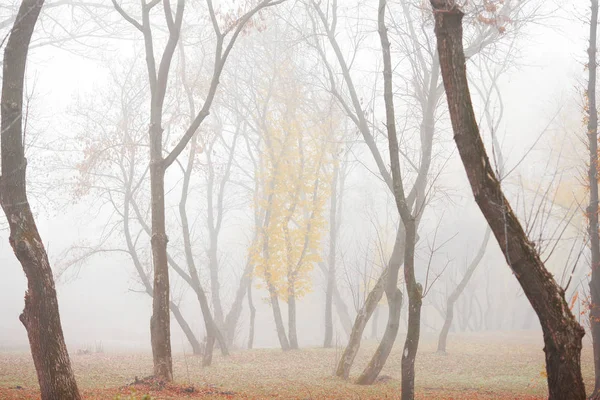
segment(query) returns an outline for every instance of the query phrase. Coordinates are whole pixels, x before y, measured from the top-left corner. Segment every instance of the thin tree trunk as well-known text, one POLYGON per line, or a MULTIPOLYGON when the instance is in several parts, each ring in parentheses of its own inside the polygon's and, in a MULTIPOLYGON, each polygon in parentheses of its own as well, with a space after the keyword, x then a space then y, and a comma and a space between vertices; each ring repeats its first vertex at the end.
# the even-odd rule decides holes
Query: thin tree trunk
POLYGON ((351 367, 360 347, 362 336, 367 323, 382 297, 384 292, 384 283, 388 272, 388 268, 386 268, 369 294, 363 306, 359 311, 356 317, 348 343, 343 352, 336 370, 336 376, 348 379, 351 367))
POLYGON ((333 339, 333 312, 332 308, 333 298, 333 292, 335 284, 336 274, 336 258, 337 236, 337 184, 339 172, 339 167, 336 163, 334 170, 332 181, 330 205, 330 222, 329 220, 330 234, 328 262, 327 280, 325 310, 325 327, 324 348, 331 348, 333 339))
POLYGON ((237 325, 242 311, 242 304, 247 292, 250 288, 252 278, 253 264, 248 260, 238 287, 235 298, 225 319, 225 331, 227 344, 230 348, 233 345, 235 337, 237 325))
POLYGON ((437 353, 446 353, 446 347, 447 337, 453 320, 454 312, 454 305, 464 290, 474 273, 477 267, 480 263, 485 253, 491 233, 491 231, 488 226, 485 233, 483 241, 475 257, 472 261, 460 282, 447 299, 446 314, 445 320, 438 341, 437 353))
MULTIPOLYGON (((386 0, 380 0, 378 11, 378 31, 382 48, 384 88, 384 96, 386 115, 386 124, 391 168, 393 196, 405 231, 404 275, 409 301, 408 329, 402 357, 402 399, 414 399, 414 365, 419 341, 420 329, 420 316, 423 291, 421 285, 416 282, 414 268, 415 247, 417 239, 416 230, 418 219, 412 213, 405 196, 400 164, 393 95, 392 70, 390 47, 385 20, 386 0)), ((394 307, 390 303, 390 312, 388 324, 384 336, 387 342, 382 341, 376 355, 363 375, 365 383, 372 383, 375 379, 386 361, 398 331, 400 315, 394 313, 394 307)), ((390 274, 387 279, 386 290, 388 297, 398 303, 397 284, 400 262, 390 264, 390 274)), ((414 191, 418 194, 424 191, 424 184, 413 186, 414 191)), ((419 216, 421 201, 417 201, 417 216, 419 216)), ((421 179, 425 183, 425 176, 421 179)))
POLYGON ((580 356, 584 331, 574 318, 564 297, 564 292, 545 267, 532 242, 530 242, 504 194, 492 168, 479 132, 469 92, 462 38, 462 20, 463 14, 453 1, 443 0, 432 0, 439 57, 455 141, 477 203, 491 228, 510 267, 538 316, 542 327, 545 345, 546 367, 550 400, 585 400, 585 389, 581 373, 580 356))
POLYGON ((249 329, 248 345, 248 349, 253 349, 255 323, 256 309, 253 303, 252 294, 252 278, 250 278, 248 285, 247 293, 249 310, 250 314, 249 329))
POLYGON ((26 181, 26 160, 24 155, 22 117, 25 70, 30 41, 44 1, 40 0, 23 0, 16 17, 14 26, 9 35, 4 53, 1 103, 0 144, 2 175, 0 179, 0 202, 8 221, 10 229, 9 241, 17 258, 21 264, 27 279, 27 291, 25 295, 25 307, 19 318, 27 332, 32 356, 37 374, 42 400, 77 400, 81 398, 72 369, 62 329, 54 280, 47 254, 40 236, 27 198, 26 181))
MULTIPOLYGON (((400 315, 402 306, 402 293, 398 287, 395 287, 390 290, 386 290, 386 296, 388 303, 388 309, 389 311, 387 327, 380 343, 370 362, 357 380, 357 384, 372 384, 380 373, 394 344, 399 328, 400 315)), ((376 318, 372 319, 375 323, 376 318)))
POLYGON ((405 233, 400 225, 397 231, 395 244, 388 265, 382 273, 375 285, 367 297, 365 303, 358 313, 353 326, 348 343, 341 357, 336 370, 336 376, 348 379, 351 367, 360 347, 360 344, 364 330, 375 309, 379 303, 384 293, 386 280, 389 272, 389 266, 396 263, 400 263, 404 256, 405 240, 405 233))
POLYGON ((296 315, 296 300, 295 295, 292 290, 288 297, 288 334, 290 346, 291 349, 297 349, 299 348, 297 336, 296 315))
POLYGON ((591 11, 588 56, 588 69, 589 73, 587 93, 588 109, 588 124, 589 152, 590 156, 589 169, 590 198, 587 212, 589 220, 589 232, 591 252, 591 269, 590 294, 591 298, 590 307, 590 319, 593 347, 595 375, 595 387, 591 398, 600 399, 600 270, 600 243, 598 217, 598 136, 597 128, 598 118, 596 100, 596 77, 597 63, 596 56, 597 48, 598 0, 591 0, 591 11))
POLYGON ((199 342, 195 336, 191 328, 182 314, 179 308, 175 303, 171 301, 170 306, 171 312, 180 326, 192 348, 193 354, 197 355, 201 354, 201 346, 199 342))
POLYGON ((229 355, 225 339, 221 331, 217 325, 213 317, 206 294, 201 285, 192 250, 191 238, 186 207, 190 181, 193 168, 194 157, 197 144, 195 136, 191 142, 187 166, 185 171, 182 189, 182 194, 180 199, 179 208, 186 260, 193 285, 196 289, 197 297, 201 308, 207 335, 207 345, 204 353, 203 366, 210 366, 212 362, 212 355, 216 338, 221 349, 223 355, 229 355))
MULTIPOLYGON (((333 303, 343 328, 347 336, 349 337, 351 333, 353 324, 349 314, 348 307, 341 295, 337 286, 336 282, 334 281, 333 289, 332 291, 333 303)), ((328 271, 324 263, 319 261, 318 265, 325 275, 327 275, 328 271)))

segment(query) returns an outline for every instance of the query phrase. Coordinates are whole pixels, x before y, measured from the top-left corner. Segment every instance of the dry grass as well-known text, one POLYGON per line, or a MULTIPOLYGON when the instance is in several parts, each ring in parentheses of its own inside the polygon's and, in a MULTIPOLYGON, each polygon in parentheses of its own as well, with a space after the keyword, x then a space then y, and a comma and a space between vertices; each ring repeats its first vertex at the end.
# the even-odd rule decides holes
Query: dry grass
MULTIPOLYGON (((142 399, 141 394, 150 393, 154 399, 171 399, 196 397, 255 399, 399 399, 400 379, 400 344, 394 350, 382 372, 387 378, 373 386, 360 386, 332 377, 335 362, 341 350, 312 348, 285 353, 275 349, 264 349, 234 352, 229 358, 217 356, 212 367, 202 369, 200 357, 178 355, 173 359, 177 385, 161 390, 152 390, 145 386, 123 388, 137 377, 151 375, 152 359, 150 354, 107 354, 73 355, 72 359, 78 382, 87 399, 113 399, 118 393, 126 398, 135 390, 135 399, 142 399)), ((422 340, 416 366, 417 399, 540 399, 546 397, 546 383, 543 375, 544 359, 540 334, 496 334, 472 334, 449 337, 448 355, 435 354, 435 337, 427 335, 422 340)), ((36 399, 36 377, 29 354, 0 353, 0 399, 36 399)), ((355 378, 367 363, 376 343, 365 343, 355 362, 353 372, 355 378)), ((585 346, 582 359, 586 383, 589 389, 593 382, 591 347, 585 346)), ((403 342, 403 337, 399 337, 398 343, 403 342)))

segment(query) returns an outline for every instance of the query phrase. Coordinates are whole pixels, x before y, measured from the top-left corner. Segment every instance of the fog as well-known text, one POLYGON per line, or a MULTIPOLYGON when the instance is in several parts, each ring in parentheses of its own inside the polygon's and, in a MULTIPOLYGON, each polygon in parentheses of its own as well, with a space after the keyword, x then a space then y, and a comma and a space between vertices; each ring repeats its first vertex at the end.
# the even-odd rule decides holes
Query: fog
MULTIPOLYGON (((165 175, 165 211, 171 299, 201 343, 208 334, 196 291, 176 269, 192 276, 189 256, 193 260, 213 318, 219 319, 214 297, 217 288, 223 317, 229 314, 247 270, 252 271, 251 294, 256 311, 253 348, 281 349, 268 285, 275 287, 287 331, 290 276, 298 277, 295 299, 298 346, 302 349, 323 347, 330 257, 332 178, 337 175, 337 229, 334 283, 352 324, 393 253, 397 228, 403 224, 390 191, 356 121, 355 106, 337 58, 312 2, 285 2, 262 9, 240 33, 224 65, 210 113, 165 175), (289 218, 281 230, 298 229, 288 245, 310 247, 301 272, 277 278, 265 256, 264 214, 289 218), (282 213, 270 210, 269 190, 293 193, 295 174, 304 177, 295 200, 281 200, 282 213), (185 192, 190 248, 182 231, 181 190, 185 192), (288 158, 286 166, 269 153, 274 147, 288 158), (293 173, 294 157, 302 157, 302 171, 293 173), (190 182, 186 192, 185 171, 189 164, 190 182), (302 228, 315 229, 302 237, 302 228), (305 143, 298 151, 294 141, 305 143)), ((149 130, 151 95, 142 34, 119 14, 110 2, 46 1, 33 35, 27 63, 25 86, 27 180, 29 201, 54 274, 65 342, 77 369, 76 352, 101 347, 106 354, 151 353, 152 301, 136 267, 137 258, 152 286, 151 216, 149 130), (132 239, 136 255, 128 248, 127 235, 132 239)), ((476 118, 492 164, 501 174, 502 188, 546 266, 563 289, 575 317, 586 329, 583 352, 586 363, 592 352, 587 307, 591 266, 585 212, 588 200, 586 175, 589 161, 583 105, 588 76, 589 4, 525 0, 502 5, 517 10, 503 28, 477 20, 479 3, 465 7, 465 44, 489 29, 489 41, 466 60, 476 118)), ((447 300, 481 247, 487 223, 475 201, 456 147, 440 75, 431 157, 420 205, 413 208, 418 221, 414 274, 424 291, 420 327, 427 354, 427 340, 436 341, 445 319, 447 300)), ((404 187, 408 196, 422 165, 422 111, 418 93, 431 78, 423 63, 429 65, 435 38, 429 1, 389 1, 388 12, 397 128, 404 187), (423 45, 412 45, 405 10, 417 20, 423 45), (419 46, 425 50, 427 60, 416 61, 419 46)), ((455 303, 449 343, 461 335, 488 334, 511 347, 512 338, 537 338, 538 357, 543 356, 540 323, 492 233, 478 266, 455 303)), ((188 0, 168 79, 162 115, 164 158, 174 148, 204 104, 214 73, 215 37, 205 2, 188 0)), ((390 167, 376 3, 339 1, 336 38, 347 61, 362 107, 387 171, 390 167)), ((9 227, 3 213, 0 225, 0 353, 29 353, 27 330, 20 321, 28 281, 9 243, 9 227)), ((384 296, 360 337, 378 344, 388 321, 388 302, 384 296)), ((236 2, 216 1, 218 25, 236 28, 237 17, 258 2, 236 2)), ((247 352, 250 316, 246 290, 233 336, 232 351, 247 352)), ((151 12, 157 66, 169 35, 161 3, 151 12)), ((0 5, 0 49, 4 49, 20 1, 0 5)), ((398 284, 403 296, 396 347, 400 350, 407 332, 409 296, 401 266, 398 284)), ((171 315, 171 347, 174 355, 193 353, 189 338, 171 315)), ((349 338, 335 301, 333 307, 333 346, 341 353, 349 338)), ((122 1, 123 11, 141 21, 138 2, 122 1)), ((280 233, 274 232, 270 243, 285 243, 280 233)), ((329 1, 317 4, 329 10, 329 1)))

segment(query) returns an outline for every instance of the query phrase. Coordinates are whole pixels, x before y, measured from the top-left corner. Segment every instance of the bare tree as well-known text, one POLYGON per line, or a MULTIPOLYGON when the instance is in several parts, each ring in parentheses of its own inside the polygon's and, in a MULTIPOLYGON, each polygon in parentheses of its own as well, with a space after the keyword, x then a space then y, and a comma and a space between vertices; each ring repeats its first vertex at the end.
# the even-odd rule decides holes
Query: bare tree
POLYGON ((446 311, 444 323, 438 339, 437 353, 446 353, 446 343, 449 331, 453 321, 455 303, 464 290, 473 274, 480 263, 485 253, 489 240, 491 232, 489 228, 486 229, 483 240, 475 256, 469 265, 465 273, 459 283, 447 298, 446 311))
POLYGON ((284 0, 264 0, 236 19, 234 24, 223 29, 219 25, 218 19, 211 0, 207 0, 207 6, 216 39, 216 46, 213 73, 204 103, 183 135, 167 155, 163 155, 163 106, 169 80, 169 74, 174 53, 179 42, 185 7, 185 0, 178 0, 174 16, 169 0, 163 2, 164 18, 169 31, 166 45, 157 65, 154 49, 156 45, 151 22, 151 11, 161 1, 155 0, 149 3, 143 2, 141 7, 142 19, 141 23, 128 14, 116 1, 112 0, 114 6, 121 16, 143 35, 145 47, 145 57, 150 85, 151 97, 149 134, 150 142, 150 173, 152 222, 151 226, 152 234, 151 240, 154 266, 153 313, 151 320, 151 337, 154 365, 154 376, 169 381, 173 380, 170 333, 169 308, 169 283, 165 210, 165 173, 185 148, 209 113, 213 102, 224 66, 237 38, 251 18, 262 9, 282 2, 284 0), (231 38, 225 41, 230 32, 231 38))
POLYGON ((476 201, 494 234, 505 256, 507 262, 539 317, 543 332, 550 399, 585 399, 585 389, 581 373, 580 356, 584 331, 574 318, 564 297, 564 291, 547 270, 534 246, 530 241, 504 195, 501 185, 492 168, 479 132, 469 92, 462 38, 462 25, 463 11, 451 0, 431 0, 435 21, 435 31, 443 79, 454 133, 454 138, 476 201))
POLYGON ((31 38, 43 4, 44 0, 23 0, 8 38, 4 53, 0 119, 1 153, 0 202, 10 226, 10 243, 17 258, 20 262, 27 278, 28 288, 25 297, 25 307, 20 319, 26 329, 43 400, 64 399, 73 399, 77 400, 81 398, 71 366, 63 335, 53 274, 27 198, 26 169, 27 162, 24 155, 23 136, 23 98, 26 64, 31 38))

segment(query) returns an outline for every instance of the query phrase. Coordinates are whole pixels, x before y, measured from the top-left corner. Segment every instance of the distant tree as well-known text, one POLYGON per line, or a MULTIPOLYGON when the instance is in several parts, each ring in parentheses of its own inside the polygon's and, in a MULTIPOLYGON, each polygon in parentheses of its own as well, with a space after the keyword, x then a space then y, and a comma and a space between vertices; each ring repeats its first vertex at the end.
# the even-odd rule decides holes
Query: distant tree
POLYGON ((20 262, 27 278, 28 288, 25 297, 25 307, 20 319, 26 329, 43 400, 52 400, 56 399, 77 400, 81 398, 71 366, 63 335, 53 274, 27 198, 26 159, 24 154, 23 137, 23 100, 26 64, 31 38, 43 4, 44 0, 23 0, 7 40, 3 61, 2 92, 0 102, 0 132, 1 142, 0 149, 2 173, 0 180, 0 202, 8 221, 10 229, 10 243, 17 258, 20 262))
POLYGON ((476 201, 496 238, 507 262, 539 317, 544 337, 549 393, 549 399, 585 399, 585 389, 581 373, 580 357, 584 330, 574 318, 564 297, 564 291, 556 282, 546 268, 534 246, 529 240, 504 194, 500 183, 492 167, 479 132, 470 96, 466 72, 466 62, 463 48, 462 11, 454 1, 444 0, 431 0, 435 21, 435 31, 442 74, 456 144, 476 201))
MULTIPOLYGON (((287 339, 291 349, 298 349, 296 326, 296 299, 301 297, 311 289, 311 274, 314 264, 320 261, 319 249, 325 225, 324 210, 330 191, 329 187, 332 162, 332 134, 337 129, 329 124, 326 115, 320 124, 302 120, 307 113, 298 102, 303 98, 302 92, 294 91, 294 84, 288 79, 288 90, 284 91, 288 97, 282 110, 268 112, 263 133, 262 165, 260 174, 261 186, 260 207, 265 216, 262 229, 253 252, 256 274, 264 281, 269 292, 281 346, 285 351, 287 339), (285 334, 278 305, 278 297, 288 302, 288 339, 285 334)), ((290 77, 283 72, 283 77, 290 77)))

